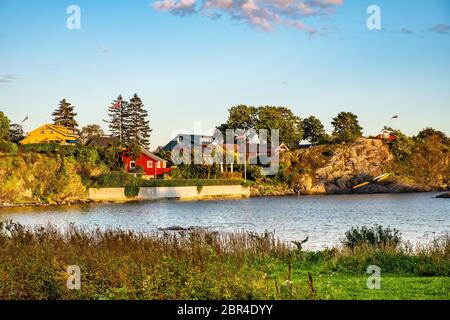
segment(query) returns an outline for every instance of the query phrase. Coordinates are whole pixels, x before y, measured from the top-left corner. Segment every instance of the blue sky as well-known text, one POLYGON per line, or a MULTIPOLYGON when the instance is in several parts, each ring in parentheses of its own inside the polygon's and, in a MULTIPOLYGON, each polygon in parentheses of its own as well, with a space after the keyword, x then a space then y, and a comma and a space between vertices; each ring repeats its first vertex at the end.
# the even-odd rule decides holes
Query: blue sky
POLYGON ((110 103, 119 93, 128 98, 136 92, 141 96, 150 114, 153 146, 164 144, 178 131, 193 131, 195 127, 207 130, 225 121, 228 107, 239 104, 289 106, 300 118, 316 114, 331 131, 331 119, 340 111, 351 111, 357 114, 366 134, 374 134, 385 125, 392 125, 409 134, 415 134, 424 127, 431 126, 450 134, 450 1, 410 0, 304 0, 165 0, 158 2, 140 0, 128 1, 74 0, 70 1, 40 0, 0 0, 0 108, 15 122, 19 122, 28 114, 30 119, 24 125, 26 131, 51 120, 51 113, 63 97, 75 104, 80 125, 95 123, 101 124, 110 103), (366 8, 373 3, 381 8, 381 30, 368 30, 366 8), (66 29, 67 7, 74 4, 81 8, 81 30, 66 29), (389 120, 395 114, 400 116, 399 120, 389 120))

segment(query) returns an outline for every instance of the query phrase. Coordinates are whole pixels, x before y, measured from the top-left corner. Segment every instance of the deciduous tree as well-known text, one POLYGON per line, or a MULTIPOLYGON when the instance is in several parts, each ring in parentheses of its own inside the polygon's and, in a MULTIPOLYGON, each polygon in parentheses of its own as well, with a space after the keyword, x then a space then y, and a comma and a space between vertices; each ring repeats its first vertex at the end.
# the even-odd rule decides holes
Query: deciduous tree
POLYGON ((333 119, 332 124, 334 128, 333 135, 337 140, 339 142, 354 142, 357 138, 362 136, 362 128, 359 124, 358 117, 354 114, 350 112, 341 112, 333 119))
POLYGON ((1 111, 0 112, 0 140, 6 139, 9 133, 10 123, 10 121, 8 117, 1 111))

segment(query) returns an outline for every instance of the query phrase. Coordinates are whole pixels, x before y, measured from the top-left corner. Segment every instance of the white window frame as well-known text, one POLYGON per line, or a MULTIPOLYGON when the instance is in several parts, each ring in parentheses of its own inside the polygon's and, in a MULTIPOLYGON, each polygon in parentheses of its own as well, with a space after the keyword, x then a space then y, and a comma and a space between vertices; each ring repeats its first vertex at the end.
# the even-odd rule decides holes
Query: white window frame
POLYGON ((158 169, 161 168, 161 162, 158 161, 157 163, 157 167, 158 169))
POLYGON ((130 169, 135 169, 136 167, 136 161, 130 161, 130 169))
POLYGON ((149 160, 147 162, 147 168, 153 168, 153 161, 149 160))

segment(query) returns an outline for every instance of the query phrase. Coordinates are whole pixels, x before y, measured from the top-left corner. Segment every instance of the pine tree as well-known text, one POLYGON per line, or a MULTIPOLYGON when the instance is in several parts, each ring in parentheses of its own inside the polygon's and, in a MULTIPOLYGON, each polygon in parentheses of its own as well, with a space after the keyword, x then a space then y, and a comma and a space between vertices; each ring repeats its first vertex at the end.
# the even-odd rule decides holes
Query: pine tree
POLYGON ((126 120, 126 143, 129 145, 139 145, 146 148, 149 146, 150 140, 150 134, 152 130, 150 129, 149 122, 147 119, 149 113, 144 109, 144 105, 138 95, 134 94, 133 98, 131 98, 128 107, 128 116, 126 120))
POLYGON ((64 100, 60 101, 58 109, 57 109, 52 113, 53 119, 54 124, 63 126, 70 129, 75 130, 78 126, 78 124, 76 120, 75 121, 75 116, 78 114, 74 112, 74 106, 70 103, 65 100, 67 99, 62 99, 64 100))
POLYGON ((108 122, 110 131, 112 136, 117 137, 122 142, 126 142, 126 133, 127 129, 126 127, 128 115, 128 102, 123 100, 122 96, 120 94, 117 99, 112 102, 108 110, 108 116, 111 118, 108 122))

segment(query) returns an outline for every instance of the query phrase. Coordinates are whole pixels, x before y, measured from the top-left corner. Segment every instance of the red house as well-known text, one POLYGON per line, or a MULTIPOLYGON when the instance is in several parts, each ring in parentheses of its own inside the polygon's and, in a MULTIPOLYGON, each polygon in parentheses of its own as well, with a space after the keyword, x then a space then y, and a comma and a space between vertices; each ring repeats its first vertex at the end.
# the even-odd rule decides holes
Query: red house
POLYGON ((376 136, 376 139, 389 141, 390 142, 395 141, 397 138, 397 136, 393 135, 391 131, 384 129, 376 136))
POLYGON ((124 151, 122 154, 122 161, 126 166, 126 170, 131 173, 136 172, 138 167, 143 167, 143 174, 150 178, 154 178, 165 174, 170 172, 171 168, 166 168, 167 161, 142 148, 139 156, 135 161, 128 151, 124 151))

